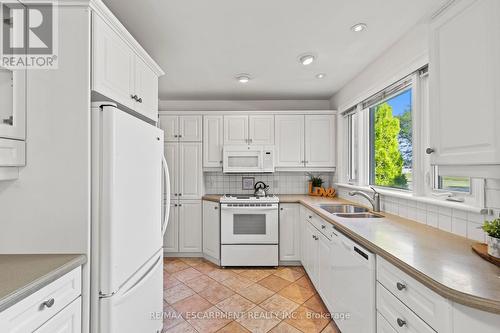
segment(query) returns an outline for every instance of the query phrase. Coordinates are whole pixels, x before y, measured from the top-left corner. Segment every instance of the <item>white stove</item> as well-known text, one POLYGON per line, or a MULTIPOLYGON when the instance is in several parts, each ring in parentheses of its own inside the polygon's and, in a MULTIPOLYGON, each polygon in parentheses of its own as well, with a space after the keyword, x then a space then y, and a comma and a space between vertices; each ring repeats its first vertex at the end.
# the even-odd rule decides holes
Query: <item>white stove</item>
POLYGON ((263 197, 259 197, 251 195, 240 195, 226 194, 220 198, 220 203, 279 203, 279 199, 277 196, 273 195, 268 195, 263 197))
POLYGON ((225 195, 220 199, 221 207, 221 266, 278 266, 279 215, 278 211, 279 207, 279 197, 272 195, 263 197, 259 197, 247 195, 225 195))

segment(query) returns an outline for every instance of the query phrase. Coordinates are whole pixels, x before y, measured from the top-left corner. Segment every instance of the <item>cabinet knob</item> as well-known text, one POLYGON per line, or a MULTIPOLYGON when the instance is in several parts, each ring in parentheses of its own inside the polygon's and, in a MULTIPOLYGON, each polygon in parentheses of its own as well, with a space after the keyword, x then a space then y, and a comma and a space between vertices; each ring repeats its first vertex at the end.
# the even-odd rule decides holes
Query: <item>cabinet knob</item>
POLYGON ((179 193, 178 196, 182 196, 182 193, 179 193))
POLYGON ((177 207, 178 205, 179 204, 174 204, 174 207, 177 207))
POLYGON ((222 160, 218 162, 221 164, 224 162, 222 160))
POLYGON ((397 318, 397 323, 399 327, 402 327, 407 325, 407 324, 406 320, 399 318, 397 318))
POLYGON ((138 98, 137 101, 137 102, 142 103, 142 98, 138 98))
POLYGON ((183 137, 181 136, 183 135, 178 135, 179 138, 183 137))
POLYGON ((435 149, 429 147, 429 148, 426 149, 426 154, 430 154, 429 155, 435 152, 435 149))
POLYGON ((397 282, 396 285, 398 290, 401 291, 405 289, 407 288, 405 287, 407 287, 405 283, 397 282))
POLYGON ((216 210, 218 210, 218 207, 216 206, 213 208, 216 210))
POLYGON ((307 216, 310 218, 308 219, 312 219, 312 215, 307 216))
POLYGON ((50 300, 44 301, 41 305, 42 309, 43 308, 45 307, 50 308, 54 305, 55 301, 55 299, 53 298, 48 299, 50 300))
POLYGON ((182 207, 182 204, 177 205, 180 207, 182 207))
POLYGON ((325 225, 321 225, 322 230, 323 229, 326 229, 326 226, 325 225))
POLYGON ((282 207, 279 209, 282 211, 285 209, 282 207))
POLYGON ((177 138, 179 136, 176 134, 174 134, 174 137, 177 138))

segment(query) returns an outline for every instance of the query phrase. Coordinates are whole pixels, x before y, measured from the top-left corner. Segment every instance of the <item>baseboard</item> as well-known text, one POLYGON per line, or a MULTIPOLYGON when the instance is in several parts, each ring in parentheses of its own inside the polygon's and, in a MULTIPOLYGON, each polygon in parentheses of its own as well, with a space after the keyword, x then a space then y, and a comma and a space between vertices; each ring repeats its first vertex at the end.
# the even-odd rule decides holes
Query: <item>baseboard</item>
POLYGON ((302 265, 301 261, 279 261, 279 266, 302 266, 302 265))
POLYGON ((203 257, 203 253, 199 252, 164 252, 164 257, 181 257, 190 258, 190 257, 194 258, 203 257))

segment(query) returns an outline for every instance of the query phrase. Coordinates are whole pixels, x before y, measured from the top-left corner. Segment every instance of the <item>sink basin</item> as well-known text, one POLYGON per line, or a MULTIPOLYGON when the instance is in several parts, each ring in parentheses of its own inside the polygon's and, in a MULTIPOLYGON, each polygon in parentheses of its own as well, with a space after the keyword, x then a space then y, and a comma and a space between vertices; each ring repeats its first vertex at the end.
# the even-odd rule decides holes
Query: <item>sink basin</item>
POLYGON ((326 211, 331 214, 341 214, 360 213, 364 213, 369 211, 369 210, 363 207, 345 204, 320 204, 319 207, 320 208, 326 211))
POLYGON ((336 216, 344 218, 383 218, 384 216, 378 214, 372 213, 338 213, 340 214, 336 214, 336 216))

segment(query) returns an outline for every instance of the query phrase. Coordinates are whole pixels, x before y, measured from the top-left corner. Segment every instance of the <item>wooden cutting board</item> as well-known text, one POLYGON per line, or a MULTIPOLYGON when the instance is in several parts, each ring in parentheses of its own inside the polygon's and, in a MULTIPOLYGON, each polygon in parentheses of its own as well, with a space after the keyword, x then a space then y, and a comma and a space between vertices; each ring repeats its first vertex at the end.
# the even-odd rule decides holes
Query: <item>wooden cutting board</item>
POLYGON ((497 258, 492 256, 488 254, 487 249, 487 244, 481 243, 477 243, 473 245, 472 246, 472 250, 484 259, 494 264, 499 267, 500 267, 500 258, 497 258))

